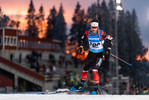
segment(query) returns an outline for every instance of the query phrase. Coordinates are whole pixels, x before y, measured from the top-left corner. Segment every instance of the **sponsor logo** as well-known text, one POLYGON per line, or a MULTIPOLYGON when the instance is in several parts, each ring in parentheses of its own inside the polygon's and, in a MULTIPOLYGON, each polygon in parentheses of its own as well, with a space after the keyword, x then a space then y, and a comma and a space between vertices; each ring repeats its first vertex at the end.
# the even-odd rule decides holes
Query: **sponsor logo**
POLYGON ((101 40, 98 38, 90 38, 87 40, 101 40))
POLYGON ((99 45, 101 45, 101 43, 94 43, 90 42, 89 45, 95 48, 98 48, 99 45))

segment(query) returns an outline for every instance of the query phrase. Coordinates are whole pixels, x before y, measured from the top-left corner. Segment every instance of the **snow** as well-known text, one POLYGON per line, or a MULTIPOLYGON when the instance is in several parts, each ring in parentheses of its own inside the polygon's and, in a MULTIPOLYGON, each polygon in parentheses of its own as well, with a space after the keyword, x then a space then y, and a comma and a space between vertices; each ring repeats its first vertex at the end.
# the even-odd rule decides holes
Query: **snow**
POLYGON ((50 94, 45 95, 39 94, 0 94, 0 100, 149 100, 149 96, 147 95, 76 95, 60 94, 54 94, 50 95, 50 94))

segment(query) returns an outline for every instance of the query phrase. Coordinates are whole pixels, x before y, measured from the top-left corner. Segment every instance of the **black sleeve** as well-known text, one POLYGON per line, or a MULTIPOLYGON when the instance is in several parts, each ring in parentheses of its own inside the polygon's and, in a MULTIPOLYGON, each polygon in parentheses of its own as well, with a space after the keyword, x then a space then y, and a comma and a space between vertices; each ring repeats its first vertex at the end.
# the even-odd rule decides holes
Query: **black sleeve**
POLYGON ((85 33, 84 33, 82 37, 81 37, 79 42, 79 46, 83 46, 85 42, 87 39, 87 37, 85 33))
POLYGON ((109 35, 108 34, 104 40, 104 46, 103 44, 105 51, 107 49, 111 49, 113 44, 113 38, 109 35))

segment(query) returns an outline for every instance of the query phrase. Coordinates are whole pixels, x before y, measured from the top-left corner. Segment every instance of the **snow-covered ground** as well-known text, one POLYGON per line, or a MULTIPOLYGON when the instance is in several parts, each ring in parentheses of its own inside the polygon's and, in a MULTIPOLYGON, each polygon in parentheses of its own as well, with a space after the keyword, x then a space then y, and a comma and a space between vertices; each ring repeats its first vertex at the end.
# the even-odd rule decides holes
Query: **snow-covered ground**
POLYGON ((45 95, 29 94, 1 94, 0 96, 0 100, 149 100, 149 95, 75 95, 59 94, 45 95))

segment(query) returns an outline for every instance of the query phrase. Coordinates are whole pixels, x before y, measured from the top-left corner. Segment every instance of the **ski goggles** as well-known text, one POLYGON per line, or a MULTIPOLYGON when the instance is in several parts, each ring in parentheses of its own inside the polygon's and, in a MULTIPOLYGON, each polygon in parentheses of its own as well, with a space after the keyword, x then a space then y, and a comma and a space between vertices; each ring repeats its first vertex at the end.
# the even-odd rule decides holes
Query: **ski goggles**
POLYGON ((99 27, 91 27, 91 29, 97 29, 99 27))
POLYGON ((98 22, 91 22, 91 27, 98 27, 98 22))

